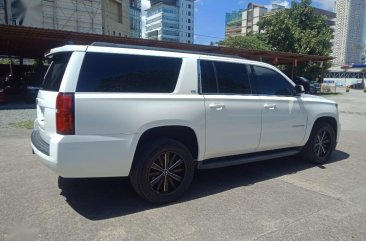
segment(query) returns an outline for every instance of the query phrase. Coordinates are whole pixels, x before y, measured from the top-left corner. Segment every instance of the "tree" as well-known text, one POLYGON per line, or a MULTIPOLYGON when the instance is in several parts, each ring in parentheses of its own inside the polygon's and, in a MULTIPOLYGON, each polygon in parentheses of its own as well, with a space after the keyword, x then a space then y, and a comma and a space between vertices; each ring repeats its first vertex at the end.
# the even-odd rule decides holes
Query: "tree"
MULTIPOLYGON (((297 53, 313 55, 328 56, 331 50, 331 42, 332 34, 331 29, 326 25, 326 16, 317 15, 314 13, 314 9, 311 5, 311 0, 301 0, 300 2, 292 1, 291 8, 285 10, 279 11, 274 14, 261 19, 258 23, 260 31, 260 38, 267 44, 271 46, 275 50, 279 51, 297 53)), ((304 66, 298 66, 298 74, 305 74, 313 79, 315 79, 321 71, 319 64, 315 63, 304 66)))
POLYGON ((7 64, 13 63, 13 61, 11 59, 7 58, 0 58, 0 64, 8 65, 7 64))
POLYGON ((261 33, 261 37, 264 41, 275 49, 280 51, 316 55, 329 55, 331 48, 331 42, 332 34, 331 30, 326 23, 326 17, 324 16, 314 14, 314 8, 310 6, 312 0, 301 0, 301 2, 292 1, 292 7, 283 11, 279 11, 272 15, 261 19, 258 23, 261 33))
POLYGON ((244 36, 240 36, 230 37, 218 43, 219 45, 223 45, 227 47, 237 48, 241 48, 253 50, 270 50, 271 48, 270 46, 263 41, 256 35, 248 35, 244 36))

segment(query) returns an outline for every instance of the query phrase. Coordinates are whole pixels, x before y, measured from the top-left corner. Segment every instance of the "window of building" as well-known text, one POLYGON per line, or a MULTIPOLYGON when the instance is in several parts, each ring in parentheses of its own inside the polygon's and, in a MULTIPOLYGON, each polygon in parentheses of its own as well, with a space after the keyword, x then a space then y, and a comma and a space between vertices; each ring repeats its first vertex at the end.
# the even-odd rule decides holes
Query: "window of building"
POLYGON ((253 68, 255 79, 255 84, 259 93, 259 94, 268 95, 284 95, 286 96, 293 95, 294 88, 292 84, 280 74, 277 72, 271 69, 263 67, 257 66, 253 66, 253 68))
POLYGON ((188 16, 191 16, 191 11, 186 12, 188 13, 188 16))
POLYGON ((179 36, 179 30, 167 30, 163 29, 162 33, 165 35, 178 36, 179 36))
POLYGON ((187 26, 187 29, 190 30, 191 30, 191 26, 187 26))
POLYGON ((119 4, 117 4, 118 14, 118 22, 122 24, 123 23, 123 19, 122 6, 119 4))
POLYGON ((165 8, 164 9, 163 7, 163 12, 166 13, 177 14, 177 12, 178 14, 177 9, 165 8))
POLYGON ((191 9, 191 4, 188 4, 188 8, 191 9))
POLYGON ((163 20, 176 21, 178 22, 180 20, 176 17, 166 16, 164 14, 163 19, 163 20))
POLYGON ((188 37, 190 38, 191 37, 191 33, 188 33, 187 36, 188 37))
POLYGON ((113 33, 114 37, 116 34, 114 30, 113 33))
POLYGON ((150 10, 147 12, 147 17, 150 17, 151 16, 162 12, 162 8, 158 8, 160 9, 150 10))
POLYGON ((190 23, 191 23, 191 19, 187 19, 187 22, 190 23))
POLYGON ((182 58, 176 58, 149 56, 118 54, 102 53, 86 53, 80 72, 79 80, 77 86, 77 91, 82 92, 122 92, 145 93, 170 93, 174 91, 182 63, 182 58))

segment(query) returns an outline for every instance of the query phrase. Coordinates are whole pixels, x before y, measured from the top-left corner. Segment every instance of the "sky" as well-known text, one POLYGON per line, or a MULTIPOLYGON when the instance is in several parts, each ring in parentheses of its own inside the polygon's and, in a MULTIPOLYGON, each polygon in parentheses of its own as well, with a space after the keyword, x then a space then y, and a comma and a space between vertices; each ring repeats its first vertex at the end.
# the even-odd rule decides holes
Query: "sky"
MULTIPOLYGON (((195 0, 195 8, 194 31, 195 35, 194 44, 203 44, 207 45, 211 42, 216 42, 224 39, 225 33, 225 13, 241 9, 245 9, 249 2, 270 6, 273 2, 279 4, 289 7, 291 0, 254 0, 250 1, 238 0, 195 0)), ((321 8, 326 10, 333 11, 334 0, 313 0, 311 4, 315 7, 321 8)), ((143 37, 144 35, 144 27, 146 18, 146 14, 144 10, 150 7, 149 0, 142 0, 143 20, 142 18, 143 26, 143 37)))

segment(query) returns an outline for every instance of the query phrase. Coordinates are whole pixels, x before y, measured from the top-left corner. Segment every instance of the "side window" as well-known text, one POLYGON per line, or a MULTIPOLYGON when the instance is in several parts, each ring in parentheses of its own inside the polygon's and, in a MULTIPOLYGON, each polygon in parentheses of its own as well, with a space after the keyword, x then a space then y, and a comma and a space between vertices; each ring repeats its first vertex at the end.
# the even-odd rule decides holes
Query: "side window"
POLYGON ((216 70, 217 77, 218 83, 219 93, 226 94, 251 94, 251 88, 246 66, 245 64, 232 63, 226 62, 214 62, 216 70))
POLYGON ((76 88, 78 92, 121 92, 144 93, 170 93, 174 91, 181 67, 182 63, 182 59, 178 58, 174 58, 150 56, 118 54, 100 53, 87 53, 84 58, 79 77, 78 83, 76 88))
POLYGON ((282 95, 286 96, 293 95, 293 90, 294 88, 291 83, 287 80, 281 75, 275 71, 264 67, 257 66, 253 66, 254 71, 256 78, 256 83, 259 94, 270 95, 282 95))
POLYGON ((218 90, 217 89, 217 84, 214 70, 213 66, 213 62, 211 61, 200 60, 201 78, 201 87, 202 93, 209 94, 217 94, 218 90))

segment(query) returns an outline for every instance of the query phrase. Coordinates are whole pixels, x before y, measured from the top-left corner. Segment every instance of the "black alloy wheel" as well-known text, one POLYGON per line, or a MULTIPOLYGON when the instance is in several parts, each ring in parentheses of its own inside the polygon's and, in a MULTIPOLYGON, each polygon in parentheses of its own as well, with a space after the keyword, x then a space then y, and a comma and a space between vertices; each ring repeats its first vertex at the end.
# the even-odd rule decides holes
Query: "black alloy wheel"
POLYGON ((150 168, 149 176, 149 180, 151 187, 155 192, 160 193, 165 193, 163 194, 174 192, 181 184, 185 176, 186 167, 185 166, 181 156, 179 156, 179 153, 171 151, 166 151, 157 155, 150 168))
POLYGON ((313 128, 307 143, 301 151, 301 155, 304 160, 317 164, 322 164, 328 161, 331 155, 335 148, 336 144, 336 133, 333 127, 329 123, 325 122, 320 122, 315 124, 313 128))
POLYGON ((315 138, 314 146, 315 156, 316 154, 318 158, 323 158, 328 155, 331 149, 331 135, 327 129, 321 129, 318 133, 315 138))
POLYGON ((157 203, 165 203, 173 201, 181 196, 188 188, 192 181, 194 173, 194 166, 192 154, 185 145, 178 141, 170 139, 160 139, 153 142, 144 144, 142 148, 138 150, 130 172, 130 179, 133 187, 137 194, 148 202, 157 203))

